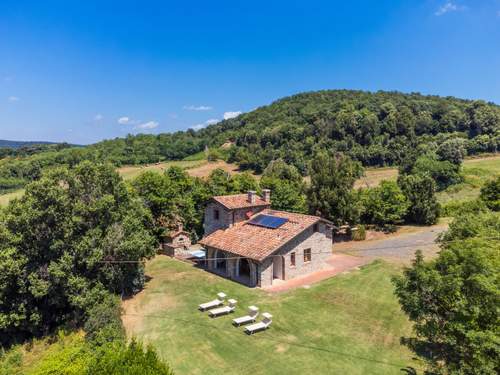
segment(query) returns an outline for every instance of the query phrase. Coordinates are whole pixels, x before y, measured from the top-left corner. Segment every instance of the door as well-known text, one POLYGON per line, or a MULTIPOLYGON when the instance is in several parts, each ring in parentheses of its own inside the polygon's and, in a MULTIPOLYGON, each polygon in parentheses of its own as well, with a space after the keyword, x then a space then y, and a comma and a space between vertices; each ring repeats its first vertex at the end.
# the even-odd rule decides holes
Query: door
POLYGON ((281 256, 274 256, 273 259, 273 279, 284 279, 283 274, 283 257, 281 256))

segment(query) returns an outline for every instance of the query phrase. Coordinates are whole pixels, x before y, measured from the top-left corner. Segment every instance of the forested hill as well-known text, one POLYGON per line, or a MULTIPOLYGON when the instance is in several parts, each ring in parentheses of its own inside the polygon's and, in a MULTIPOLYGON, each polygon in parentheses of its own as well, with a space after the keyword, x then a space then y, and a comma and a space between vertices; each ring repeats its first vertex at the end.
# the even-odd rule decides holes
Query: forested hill
POLYGON ((496 152, 500 147, 500 107, 492 103, 465 100, 449 97, 425 96, 418 94, 405 94, 394 92, 380 92, 374 93, 344 90, 332 90, 299 94, 285 98, 232 119, 222 121, 199 131, 190 130, 156 135, 139 135, 103 141, 90 146, 77 148, 66 145, 55 145, 36 151, 34 156, 9 155, 0 161, 0 192, 15 189, 40 176, 43 168, 63 164, 72 166, 83 160, 108 161, 116 165, 153 163, 164 160, 178 160, 202 151, 208 146, 216 153, 219 146, 232 144, 230 148, 224 147, 225 156, 242 167, 260 172, 274 159, 281 158, 297 167, 302 174, 307 174, 308 163, 316 149, 344 152, 368 166, 397 165, 411 153, 423 153, 429 148, 434 148, 451 137, 461 138, 469 155, 486 152, 496 152))
POLYGON ((315 149, 319 148, 346 152, 365 165, 378 166, 399 164, 404 156, 431 142, 440 143, 451 136, 464 138, 469 155, 484 152, 496 152, 500 145, 500 107, 494 104, 477 101, 463 100, 451 97, 426 96, 418 94, 404 94, 396 92, 380 92, 374 93, 345 90, 330 90, 299 94, 279 100, 269 105, 201 130, 198 135, 218 145, 231 139, 236 145, 231 152, 230 160, 248 168, 260 171, 272 160, 279 157, 296 166, 304 173, 309 159, 315 149))

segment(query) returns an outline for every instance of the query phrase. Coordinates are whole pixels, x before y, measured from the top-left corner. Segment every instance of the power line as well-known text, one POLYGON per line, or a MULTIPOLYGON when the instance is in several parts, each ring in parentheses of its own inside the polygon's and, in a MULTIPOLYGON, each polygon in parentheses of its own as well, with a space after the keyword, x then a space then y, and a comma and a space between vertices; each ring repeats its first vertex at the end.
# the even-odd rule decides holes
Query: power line
MULTIPOLYGON (((397 249, 409 248, 422 246, 426 246, 437 245, 445 243, 451 243, 463 241, 466 239, 458 239, 456 240, 443 241, 435 242, 429 242, 405 245, 379 247, 351 249, 346 249, 342 251, 339 251, 339 253, 349 253, 366 252, 382 250, 397 249)), ((194 261, 208 261, 227 260, 248 259, 253 260, 253 258, 245 256, 229 256, 227 257, 216 257, 197 259, 191 259, 194 261)), ((144 263, 148 260, 104 260, 103 261, 99 261, 96 263, 144 263)), ((312 255, 329 254, 335 254, 335 247, 333 247, 333 251, 327 251, 311 252, 312 255)), ((500 241, 500 237, 481 237, 481 239, 496 241, 500 241)), ((282 255, 277 254, 273 254, 266 257, 282 257, 282 255)))
MULTIPOLYGON (((256 335, 251 335, 252 338, 257 339, 270 340, 279 343, 302 348, 305 349, 327 353, 335 354, 346 357, 367 361, 378 364, 401 368, 408 365, 381 361, 373 358, 365 357, 343 352, 329 348, 319 346, 303 344, 271 336, 266 331, 266 334, 256 335)), ((150 318, 169 319, 182 322, 183 323, 206 327, 214 330, 218 333, 222 333, 218 329, 218 327, 201 322, 195 322, 192 320, 169 316, 165 316, 150 314, 136 314, 126 313, 121 316, 143 317, 150 318)), ((274 326, 274 329, 280 329, 274 326)), ((285 333, 287 331, 281 331, 285 333)))

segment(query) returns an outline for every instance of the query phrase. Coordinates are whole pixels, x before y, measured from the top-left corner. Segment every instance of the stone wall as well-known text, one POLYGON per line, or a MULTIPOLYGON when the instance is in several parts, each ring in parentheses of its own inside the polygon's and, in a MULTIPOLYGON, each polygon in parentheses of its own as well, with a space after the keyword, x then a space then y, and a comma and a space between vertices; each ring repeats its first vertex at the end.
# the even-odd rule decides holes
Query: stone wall
POLYGON ((204 237, 219 229, 225 229, 236 223, 247 220, 247 213, 252 211, 252 215, 261 211, 267 207, 263 206, 229 210, 217 202, 210 202, 205 209, 204 220, 204 237), (219 219, 215 220, 215 210, 219 210, 219 219))
POLYGON ((183 246, 187 247, 191 246, 191 241, 188 235, 186 234, 179 234, 172 239, 171 246, 176 247, 183 247, 183 246))
POLYGON ((258 285, 262 287, 271 286, 273 281, 273 263, 276 257, 284 264, 282 275, 284 280, 289 280, 301 276, 306 275, 324 268, 326 264, 326 260, 331 256, 332 248, 332 234, 331 227, 321 222, 318 226, 318 232, 314 232, 314 226, 312 226, 283 246, 270 257, 265 260, 260 266, 258 272, 258 285), (311 249, 311 261, 307 262, 304 261, 304 249, 311 249), (291 254, 295 252, 295 266, 291 266, 291 254))
POLYGON ((210 202, 207 206, 205 210, 204 219, 204 236, 208 235, 214 232, 219 229, 223 229, 227 228, 231 225, 232 221, 232 215, 231 211, 226 209, 221 205, 215 202, 210 202), (218 221, 215 217, 215 210, 219 210, 219 216, 218 221))

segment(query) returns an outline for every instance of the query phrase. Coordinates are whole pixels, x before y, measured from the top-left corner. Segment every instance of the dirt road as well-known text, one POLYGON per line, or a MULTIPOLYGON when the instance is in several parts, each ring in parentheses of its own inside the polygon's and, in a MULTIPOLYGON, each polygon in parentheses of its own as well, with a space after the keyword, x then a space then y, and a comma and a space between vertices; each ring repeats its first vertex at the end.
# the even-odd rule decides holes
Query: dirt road
POLYGON ((368 261, 379 258, 402 263, 408 263, 414 258, 414 254, 417 249, 423 250, 424 256, 434 256, 439 249, 435 241, 439 234, 446 230, 447 224, 439 224, 428 227, 413 227, 412 230, 404 233, 396 233, 388 235, 384 238, 380 238, 373 240, 354 242, 355 241, 334 244, 333 249, 334 253, 343 253, 364 258, 368 261))

